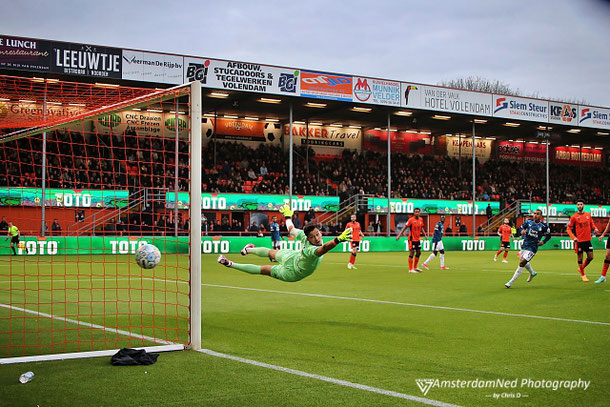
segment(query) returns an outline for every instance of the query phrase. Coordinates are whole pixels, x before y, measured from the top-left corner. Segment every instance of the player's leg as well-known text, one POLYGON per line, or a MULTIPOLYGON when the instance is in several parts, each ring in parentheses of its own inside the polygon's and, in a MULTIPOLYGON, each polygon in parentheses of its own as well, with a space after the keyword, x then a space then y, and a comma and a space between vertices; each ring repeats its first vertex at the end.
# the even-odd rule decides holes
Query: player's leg
POLYGON ((271 249, 263 247, 257 247, 253 244, 248 244, 241 250, 241 254, 244 256, 249 254, 253 254, 259 257, 267 257, 271 260, 275 260, 275 255, 279 251, 275 249, 271 249))
POLYGON ((505 284, 506 289, 507 288, 511 288, 512 285, 521 274, 523 270, 530 260, 533 258, 534 254, 533 252, 525 250, 524 251, 523 249, 521 258, 518 266, 514 273, 513 277, 505 284))
POLYGON ((251 274, 259 274, 270 275, 271 269, 272 266, 268 265, 264 265, 244 264, 236 263, 228 259, 223 255, 219 255, 217 262, 226 267, 230 268, 234 268, 241 271, 251 274))
POLYGON ((584 281, 585 276, 584 271, 582 267, 583 261, 583 251, 581 246, 580 243, 575 243, 576 248, 577 252, 577 256, 578 270, 584 281))
POLYGON ((606 246, 606 255, 605 257, 601 275, 599 279, 594 282, 598 284, 606 281, 606 274, 608 269, 610 265, 610 239, 608 239, 606 246))
POLYGON ((17 255, 16 251, 15 246, 18 245, 19 240, 18 237, 12 237, 11 240, 10 246, 13 252, 13 255, 17 255))
POLYGON ((355 265, 354 265, 358 251, 359 247, 359 242, 355 242, 353 241, 350 243, 351 247, 351 253, 350 258, 348 264, 348 269, 356 269, 355 265))
POLYGON ((429 270, 428 263, 433 260, 436 256, 438 252, 436 247, 437 245, 437 243, 433 243, 432 248, 432 252, 429 256, 422 264, 423 267, 427 270, 429 270))
POLYGON ((416 272, 420 272, 422 271, 418 266, 419 259, 421 255, 421 251, 420 242, 417 242, 417 244, 414 257, 414 269, 416 272))
POLYGON ((504 247, 503 259, 502 262, 504 263, 508 263, 507 258, 509 250, 509 244, 505 244, 504 247))
POLYGON ((450 268, 446 266, 445 267, 445 262, 444 253, 445 255, 444 247, 441 251, 440 249, 440 257, 439 255, 440 261, 440 266, 441 270, 447 270, 450 268))
POLYGON ((412 242, 409 239, 409 247, 410 253, 408 258, 409 270, 410 273, 415 273, 415 271, 413 267, 413 258, 415 254, 415 250, 412 242))
POLYGON ((587 258, 585 259, 582 268, 584 273, 585 268, 593 261, 594 255, 593 248, 591 242, 588 242, 588 247, 585 249, 587 258))
POLYGON ((502 241, 499 249, 496 253, 494 257, 494 260, 496 263, 497 259, 497 258, 504 249, 502 245, 502 241))

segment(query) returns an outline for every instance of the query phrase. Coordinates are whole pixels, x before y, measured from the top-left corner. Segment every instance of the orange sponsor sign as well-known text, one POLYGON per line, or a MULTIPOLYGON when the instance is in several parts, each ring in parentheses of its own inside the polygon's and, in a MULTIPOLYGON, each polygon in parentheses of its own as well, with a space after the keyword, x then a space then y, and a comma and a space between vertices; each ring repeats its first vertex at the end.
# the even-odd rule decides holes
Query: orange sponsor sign
POLYGON ((301 96, 311 96, 309 97, 351 101, 352 99, 352 76, 340 75, 307 71, 301 71, 301 96))

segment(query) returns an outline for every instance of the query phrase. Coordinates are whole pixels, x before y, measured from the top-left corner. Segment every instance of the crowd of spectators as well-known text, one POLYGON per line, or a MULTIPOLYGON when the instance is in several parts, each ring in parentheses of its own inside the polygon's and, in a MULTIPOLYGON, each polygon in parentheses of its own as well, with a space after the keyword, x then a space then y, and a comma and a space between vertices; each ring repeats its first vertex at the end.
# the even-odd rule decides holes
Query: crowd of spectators
MULTIPOLYGON (((120 135, 86 134, 56 131, 48 133, 47 146, 47 168, 46 185, 50 188, 85 189, 105 189, 111 186, 117 189, 150 187, 175 189, 175 140, 156 137, 138 137, 134 134, 120 135)), ((208 145, 203 152, 202 191, 214 193, 233 192, 288 194, 288 153, 281 148, 261 143, 256 149, 237 142, 218 142, 208 145)), ((339 157, 317 157, 312 148, 296 147, 294 158, 293 192, 299 195, 350 195, 354 193, 365 193, 386 197, 387 185, 387 159, 382 153, 367 151, 359 153, 345 149, 339 157)), ((392 154, 392 193, 394 197, 441 199, 472 199, 472 164, 471 159, 459 160, 445 156, 410 156, 402 154, 392 154)), ((497 200, 506 203, 519 199, 543 202, 546 198, 545 164, 516 162, 493 159, 483 163, 476 161, 477 200, 497 200)), ((589 203, 606 203, 610 188, 610 170, 605 167, 572 166, 551 164, 550 201, 572 203, 579 197, 589 203)), ((42 187, 42 137, 36 136, 0 144, 0 186, 42 187)), ((179 141, 178 182, 180 191, 187 190, 189 181, 187 160, 189 147, 187 142, 179 141)))

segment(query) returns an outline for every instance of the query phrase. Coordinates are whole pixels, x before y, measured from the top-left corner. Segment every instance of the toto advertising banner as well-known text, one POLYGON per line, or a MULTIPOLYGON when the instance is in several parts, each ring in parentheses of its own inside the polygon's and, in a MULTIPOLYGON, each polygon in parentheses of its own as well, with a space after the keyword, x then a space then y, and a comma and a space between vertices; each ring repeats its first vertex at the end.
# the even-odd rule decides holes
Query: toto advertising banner
MULTIPOLYGON (((447 154, 449 157, 458 158, 460 157, 465 158, 472 157, 472 139, 467 137, 446 136, 445 138, 447 149, 447 154), (460 148, 460 142, 461 144, 461 151, 460 148)), ((475 154, 477 159, 482 162, 489 160, 491 156, 492 146, 492 140, 475 139, 475 154)))
POLYGON ((184 58, 180 56, 128 50, 122 50, 122 79, 149 82, 173 84, 181 84, 183 79, 184 58))
POLYGON ((71 75, 104 78, 122 78, 122 50, 117 48, 101 47, 92 45, 80 44, 57 42, 53 42, 51 53, 51 71, 59 73, 71 75))
MULTIPOLYGON (((391 136, 391 150, 393 153, 414 154, 420 154, 429 155, 433 154, 433 147, 431 143, 431 136, 427 135, 407 132, 395 132, 390 132, 391 136)), ((387 131, 379 130, 366 130, 364 133, 364 149, 369 150, 383 152, 387 152, 387 131)))
POLYGON ((503 118, 518 120, 534 121, 543 122, 548 122, 549 116, 549 102, 543 100, 533 99, 502 95, 493 95, 493 116, 503 118))
POLYGON ((553 161, 557 163, 572 165, 601 166, 603 165, 603 151, 589 148, 583 148, 581 153, 581 149, 577 147, 555 147, 553 157, 554 157, 553 161))
MULTIPOLYGON (((202 193, 202 209, 207 210, 258 211, 275 211, 289 202, 289 197, 281 195, 259 194, 202 193)), ((296 211, 307 211, 311 209, 317 212, 337 211, 339 206, 339 198, 330 196, 293 196, 292 203, 292 209, 296 211)), ((183 192, 178 192, 178 209, 189 209, 189 193, 183 192)), ((174 208, 176 200, 175 192, 166 192, 166 208, 174 208)))
POLYGON ((402 83, 402 100, 401 105, 404 107, 422 109, 450 113, 475 114, 485 116, 492 116, 492 99, 490 94, 437 87, 407 83, 402 83))
POLYGON ((579 125, 583 127, 587 127, 603 129, 610 129, 610 109, 606 109, 594 107, 586 106, 579 106, 579 125))
MULTIPOLYGON (((127 190, 82 190, 60 189, 45 189, 45 206, 59 207, 90 208, 118 208, 127 206, 129 194, 127 190)), ((42 206, 42 190, 37 188, 14 188, 0 187, 0 206, 42 206)))
POLYGON ((554 102, 549 102, 549 123, 561 124, 566 125, 572 125, 576 126, 578 123, 578 106, 573 104, 554 102))
MULTIPOLYGON (((390 199, 391 213, 413 213, 414 208, 420 208, 424 213, 435 214, 466 214, 470 215, 475 214, 485 214, 486 208, 489 203, 494 214, 499 211, 500 205, 498 201, 477 201, 473 207, 472 201, 442 200, 399 198, 390 199)), ((368 207, 369 213, 387 213, 388 202, 387 198, 368 198, 368 207)))
POLYGON ((392 81, 368 78, 360 77, 353 77, 353 101, 357 102, 393 106, 400 106, 400 83, 392 81))
POLYGON ((50 70, 51 60, 51 42, 42 40, 18 37, 0 35, 0 68, 46 72, 50 70))
MULTIPOLYGON (((360 151, 362 142, 362 133, 360 129, 356 129, 341 127, 310 125, 296 124, 293 123, 292 133, 293 137, 293 141, 295 145, 310 145, 315 150, 320 153, 327 154, 335 154, 340 152, 344 149, 348 149, 360 151)), ((290 129, 289 125, 284 125, 284 138, 289 138, 290 129)))
MULTIPOLYGON (((139 247, 148 244, 153 244, 164 254, 188 254, 190 249, 188 236, 170 237, 158 236, 124 237, 119 236, 87 237, 23 237, 17 250, 17 255, 24 256, 88 255, 93 254, 134 255, 139 247)), ((268 236, 262 237, 249 236, 245 237, 211 236, 203 236, 201 244, 201 253, 213 255, 239 253, 246 244, 253 244, 257 247, 264 247, 271 248, 272 243, 268 236)), ((499 249, 500 241, 497 237, 483 237, 475 239, 464 237, 443 237, 444 251, 494 251, 499 249)), ((360 242, 360 252, 409 252, 408 241, 404 238, 397 240, 393 237, 367 237, 360 242)), ((553 237, 548 243, 540 247, 539 250, 568 250, 573 251, 573 242, 567 238, 553 237)), ((291 237, 283 237, 280 243, 280 249, 302 250, 302 242, 291 237)), ((352 251, 349 242, 344 242, 333 251, 346 253, 352 251)), ((430 238, 422 241, 421 247, 423 252, 432 251, 430 238)), ((601 242, 594 238, 592 243, 595 250, 604 249, 607 239, 601 242)), ((516 251, 520 250, 523 240, 511 242, 511 248, 516 251)), ((0 255, 9 256, 10 250, 0 251, 0 255)), ((324 241, 330 241, 335 236, 324 236, 324 241)))
POLYGON ((352 101, 352 77, 350 76, 308 71, 301 71, 301 96, 347 101, 352 101))
MULTIPOLYGON (((520 209, 522 214, 530 214, 537 210, 541 210, 543 216, 547 216, 547 211, 549 216, 553 216, 568 217, 576 213, 577 209, 576 204, 569 204, 551 203, 547 209, 546 204, 542 203, 535 203, 527 202, 520 204, 520 209)), ((589 212, 593 217, 607 217, 610 213, 610 205, 585 205, 584 211, 589 212)))
POLYGON ((289 68, 280 68, 250 63, 199 58, 184 57, 184 82, 200 81, 204 87, 237 91, 245 91, 283 95, 281 94, 299 96, 299 79, 300 71, 289 68))

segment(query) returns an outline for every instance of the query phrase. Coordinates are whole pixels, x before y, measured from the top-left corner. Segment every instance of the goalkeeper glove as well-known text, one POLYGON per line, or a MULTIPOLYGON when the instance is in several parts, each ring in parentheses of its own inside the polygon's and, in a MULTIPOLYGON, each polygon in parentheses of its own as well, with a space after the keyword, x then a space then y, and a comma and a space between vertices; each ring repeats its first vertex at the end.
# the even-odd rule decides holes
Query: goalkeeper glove
POLYGON ((279 210, 282 215, 287 218, 293 216, 294 212, 295 211, 292 211, 289 205, 285 204, 279 210))
POLYGON ((338 241, 340 242, 351 241, 352 239, 352 228, 348 228, 340 234, 337 238, 338 241))

